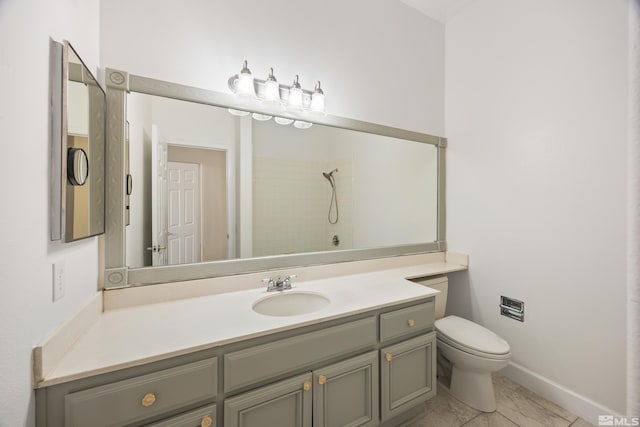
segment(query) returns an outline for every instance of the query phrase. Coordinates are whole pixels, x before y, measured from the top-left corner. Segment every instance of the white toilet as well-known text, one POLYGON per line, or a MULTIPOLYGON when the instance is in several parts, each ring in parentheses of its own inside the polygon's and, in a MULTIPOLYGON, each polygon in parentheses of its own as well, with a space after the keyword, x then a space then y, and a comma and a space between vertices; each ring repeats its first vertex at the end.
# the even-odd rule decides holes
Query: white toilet
POLYGON ((464 403, 478 410, 486 412, 492 412, 496 410, 496 406, 491 374, 507 366, 511 354, 509 344, 493 332, 471 321, 455 316, 443 317, 445 311, 448 287, 448 281, 446 277, 431 278, 413 281, 440 291, 436 298, 436 317, 435 326, 437 334, 437 347, 438 353, 451 363, 451 381, 449 390, 452 395, 464 403))

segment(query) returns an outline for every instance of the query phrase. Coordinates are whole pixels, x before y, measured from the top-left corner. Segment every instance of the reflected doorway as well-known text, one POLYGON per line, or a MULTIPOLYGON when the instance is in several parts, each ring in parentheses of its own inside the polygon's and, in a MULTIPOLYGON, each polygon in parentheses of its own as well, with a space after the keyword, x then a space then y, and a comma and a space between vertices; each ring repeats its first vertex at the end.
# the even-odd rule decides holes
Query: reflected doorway
POLYGON ((200 165, 196 163, 187 163, 168 161, 168 223, 167 238, 168 264, 196 263, 201 261, 201 216, 200 165))
POLYGON ((169 184, 168 250, 169 264, 177 264, 228 259, 227 176, 227 152, 223 150, 168 144, 169 184), (175 189, 171 190, 172 167, 174 168, 173 177, 181 182, 175 184, 175 189))

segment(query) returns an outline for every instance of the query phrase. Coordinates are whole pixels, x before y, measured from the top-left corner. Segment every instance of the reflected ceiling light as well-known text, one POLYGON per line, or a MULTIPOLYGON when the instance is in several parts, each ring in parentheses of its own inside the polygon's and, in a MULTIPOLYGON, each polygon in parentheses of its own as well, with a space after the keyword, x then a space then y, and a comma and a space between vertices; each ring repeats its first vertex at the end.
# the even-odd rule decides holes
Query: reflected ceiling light
POLYGON ((229 108, 228 111, 230 113, 233 115, 238 116, 246 116, 250 114, 249 112, 235 109, 229 108))
POLYGON ((282 117, 275 117, 275 119, 274 119, 277 124, 284 125, 288 125, 292 123, 293 121, 293 119, 284 118, 282 117))
POLYGON ((320 86, 321 86, 320 81, 318 81, 315 87, 315 89, 311 96, 310 110, 315 113, 325 114, 325 100, 324 93, 320 86))
POLYGON ((312 125, 313 124, 309 122, 296 120, 293 124, 294 126, 295 127, 299 129, 307 129, 311 127, 312 125))
POLYGON ((271 115, 267 115, 259 113, 253 113, 252 116, 253 119, 260 121, 267 121, 271 119, 272 117, 271 115))

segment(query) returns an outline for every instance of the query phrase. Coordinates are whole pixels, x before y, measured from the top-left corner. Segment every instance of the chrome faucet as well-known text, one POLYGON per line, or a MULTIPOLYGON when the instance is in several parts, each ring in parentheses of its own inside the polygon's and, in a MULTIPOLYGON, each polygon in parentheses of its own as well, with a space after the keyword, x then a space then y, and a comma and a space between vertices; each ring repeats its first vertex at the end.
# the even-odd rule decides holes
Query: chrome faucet
POLYGON ((267 283, 267 292, 288 290, 292 288, 291 279, 297 278, 297 275, 288 275, 283 278, 279 275, 275 280, 271 277, 262 279, 262 282, 267 283))

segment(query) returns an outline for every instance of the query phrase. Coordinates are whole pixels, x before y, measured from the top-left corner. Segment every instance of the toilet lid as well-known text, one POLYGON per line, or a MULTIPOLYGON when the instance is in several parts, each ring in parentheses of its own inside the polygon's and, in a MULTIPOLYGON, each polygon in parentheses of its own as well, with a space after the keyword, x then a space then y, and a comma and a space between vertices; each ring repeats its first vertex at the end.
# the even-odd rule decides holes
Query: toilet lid
POLYGON ((471 321, 453 315, 437 320, 434 324, 439 335, 465 348, 487 354, 502 355, 510 352, 510 346, 506 341, 493 332, 471 321))

